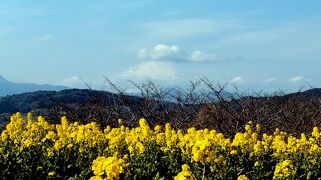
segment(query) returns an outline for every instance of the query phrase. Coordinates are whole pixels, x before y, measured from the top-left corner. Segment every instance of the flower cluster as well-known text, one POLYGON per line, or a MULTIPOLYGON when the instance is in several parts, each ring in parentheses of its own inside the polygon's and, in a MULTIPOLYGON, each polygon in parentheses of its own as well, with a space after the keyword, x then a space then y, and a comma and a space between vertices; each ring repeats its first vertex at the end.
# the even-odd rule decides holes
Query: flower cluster
POLYGON ((277 164, 274 172, 274 177, 275 179, 287 177, 291 176, 294 172, 293 171, 293 165, 291 160, 286 160, 282 162, 277 164))
POLYGON ((179 174, 178 172, 178 175, 174 177, 174 180, 193 180, 192 171, 191 173, 190 168, 187 164, 183 164, 185 165, 182 165, 182 170, 179 174))
POLYGON ((41 115, 35 120, 30 113, 24 119, 20 113, 16 113, 1 133, 0 146, 0 176, 10 179, 37 178, 62 178, 67 179, 71 177, 77 178, 94 179, 155 179, 159 178, 170 179, 283 179, 293 179, 302 178, 313 179, 321 176, 321 171, 319 167, 321 163, 321 144, 319 128, 314 127, 311 134, 302 134, 298 137, 276 129, 273 134, 267 134, 261 133, 261 126, 250 121, 245 125, 244 132, 238 132, 232 139, 215 130, 205 129, 196 129, 192 127, 185 131, 175 129, 168 123, 163 126, 158 125, 152 128, 145 119, 140 119, 138 127, 130 128, 123 125, 121 119, 117 120, 120 124, 116 127, 107 126, 103 129, 93 122, 88 124, 71 123, 63 116, 60 124, 49 124, 41 115))
POLYGON ((91 180, 102 179, 102 178, 107 179, 111 179, 109 180, 115 179, 119 179, 120 174, 123 173, 124 173, 124 169, 127 166, 124 160, 123 159, 119 159, 116 157, 98 157, 97 159, 93 161, 92 169, 95 175, 95 176, 92 177, 91 180))

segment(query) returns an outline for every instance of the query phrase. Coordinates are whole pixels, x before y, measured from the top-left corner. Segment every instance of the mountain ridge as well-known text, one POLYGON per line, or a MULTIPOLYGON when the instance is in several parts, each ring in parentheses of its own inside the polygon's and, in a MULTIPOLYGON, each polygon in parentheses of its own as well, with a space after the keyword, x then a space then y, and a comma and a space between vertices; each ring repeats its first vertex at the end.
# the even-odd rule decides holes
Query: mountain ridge
MULTIPOLYGON (((0 97, 0 114, 5 113, 10 113, 21 112, 25 113, 37 109, 50 108, 54 106, 59 103, 74 104, 80 104, 85 102, 90 97, 96 96, 97 97, 101 97, 105 99, 109 105, 113 104, 113 100, 112 98, 120 95, 111 92, 105 91, 94 90, 84 89, 65 89, 58 91, 40 91, 20 93, 21 94, 8 95, 4 97, 0 97)), ((280 98, 278 97, 290 98, 298 95, 302 99, 321 98, 321 88, 316 88, 300 92, 286 94, 279 96, 262 97, 246 96, 239 99, 240 100, 250 98, 258 100, 263 100, 267 98, 280 98)), ((143 98, 138 96, 132 95, 125 95, 134 102, 138 100, 143 98)))
POLYGON ((27 92, 33 92, 42 90, 53 91, 58 91, 66 89, 70 89, 69 87, 65 86, 59 86, 47 84, 43 84, 27 83, 20 83, 12 82, 0 75, 0 97, 16 94, 19 94, 27 92))

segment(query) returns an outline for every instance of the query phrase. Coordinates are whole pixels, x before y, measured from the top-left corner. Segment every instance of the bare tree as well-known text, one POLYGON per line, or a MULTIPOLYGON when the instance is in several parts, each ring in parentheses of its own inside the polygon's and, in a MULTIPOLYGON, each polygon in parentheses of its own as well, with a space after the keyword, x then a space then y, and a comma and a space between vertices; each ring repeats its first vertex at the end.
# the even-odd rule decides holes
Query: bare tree
POLYGON ((229 136, 233 135, 237 132, 241 131, 246 123, 251 120, 255 123, 261 124, 263 132, 270 133, 277 127, 294 135, 297 135, 303 132, 310 132, 312 126, 321 126, 321 98, 313 96, 304 96, 301 90, 294 94, 287 95, 281 90, 272 94, 266 94, 262 91, 255 93, 246 93, 242 92, 236 87, 231 90, 227 90, 228 82, 222 85, 218 83, 215 85, 207 79, 203 78, 197 81, 191 81, 187 88, 178 87, 170 88, 163 88, 152 82, 140 83, 129 81, 136 91, 135 95, 127 93, 125 89, 120 88, 115 84, 105 77, 106 83, 114 93, 93 90, 87 85, 89 92, 85 102, 80 104, 68 104, 57 102, 55 106, 47 110, 46 115, 51 119, 57 119, 63 115, 67 116, 72 120, 87 123, 93 121, 98 123, 102 126, 111 125, 116 126, 118 117, 123 119, 123 123, 128 126, 137 126, 139 118, 146 118, 151 126, 170 122, 175 128, 186 129, 190 127, 215 129, 229 136))

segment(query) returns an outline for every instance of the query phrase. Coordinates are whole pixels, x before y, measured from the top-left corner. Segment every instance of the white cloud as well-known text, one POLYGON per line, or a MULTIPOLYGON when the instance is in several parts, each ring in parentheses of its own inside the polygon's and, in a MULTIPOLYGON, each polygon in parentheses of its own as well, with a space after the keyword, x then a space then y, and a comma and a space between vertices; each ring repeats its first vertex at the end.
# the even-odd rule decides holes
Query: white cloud
POLYGON ((62 80, 63 83, 68 85, 77 84, 82 82, 81 78, 77 76, 71 76, 73 77, 64 78, 66 79, 62 80))
POLYGON ((267 83, 271 83, 277 81, 277 79, 273 78, 270 78, 266 79, 262 82, 267 83))
POLYGON ((215 55, 213 54, 208 54, 198 50, 194 51, 193 51, 189 57, 190 60, 196 62, 198 62, 211 61, 215 59, 215 55))
POLYGON ((36 40, 39 42, 47 42, 53 40, 55 37, 51 34, 46 34, 39 36, 36 40))
POLYGON ((149 79, 152 80, 169 80, 169 81, 177 79, 178 77, 177 73, 175 69, 172 64, 161 62, 152 61, 149 61, 142 63, 135 66, 129 69, 122 73, 121 72, 121 76, 124 78, 139 80, 149 79))
POLYGON ((243 78, 239 77, 241 76, 237 76, 235 77, 228 82, 231 84, 238 84, 244 82, 243 78))
POLYGON ((190 53, 183 51, 177 46, 175 45, 158 44, 150 51, 144 48, 138 50, 138 59, 157 60, 169 61, 186 62, 200 62, 211 61, 215 60, 216 55, 206 53, 199 50, 196 50, 190 53))
POLYGON ((170 46, 163 44, 159 44, 154 47, 150 54, 150 58, 156 60, 160 60, 164 59, 171 60, 178 60, 180 58, 181 54, 179 47, 175 45, 171 46, 170 46))
POLYGON ((303 80, 304 79, 300 76, 295 76, 289 79, 290 82, 295 83, 303 80))

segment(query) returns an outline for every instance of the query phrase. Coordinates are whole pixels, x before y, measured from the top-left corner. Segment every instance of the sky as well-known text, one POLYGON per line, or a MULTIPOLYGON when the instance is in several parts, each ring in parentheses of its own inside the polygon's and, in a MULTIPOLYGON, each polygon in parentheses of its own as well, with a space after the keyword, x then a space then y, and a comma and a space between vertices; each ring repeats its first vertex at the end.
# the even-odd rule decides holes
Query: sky
POLYGON ((203 0, 197 1, 175 0, 164 0, 160 1, 144 0, 35 0, 11 0, 9 1, 0 1, 0 75, 14 82, 25 82, 45 84, 65 85, 71 87, 85 87, 84 82, 97 89, 102 88, 105 76, 116 84, 126 86, 126 81, 143 82, 150 80, 163 86, 183 85, 204 77, 216 83, 229 83, 242 89, 270 91, 282 90, 295 91, 304 86, 313 87, 321 87, 321 0, 302 1, 298 0, 271 0, 267 1, 255 0, 203 0))

